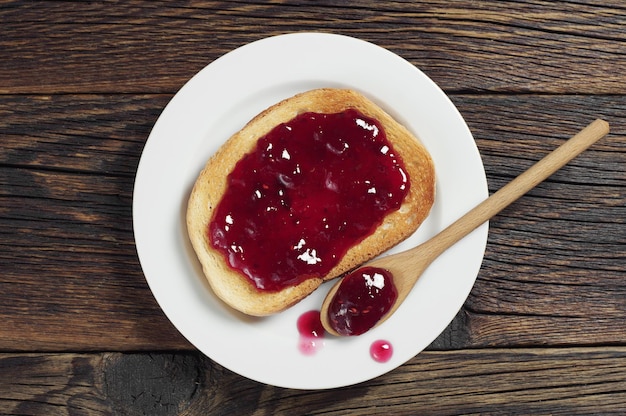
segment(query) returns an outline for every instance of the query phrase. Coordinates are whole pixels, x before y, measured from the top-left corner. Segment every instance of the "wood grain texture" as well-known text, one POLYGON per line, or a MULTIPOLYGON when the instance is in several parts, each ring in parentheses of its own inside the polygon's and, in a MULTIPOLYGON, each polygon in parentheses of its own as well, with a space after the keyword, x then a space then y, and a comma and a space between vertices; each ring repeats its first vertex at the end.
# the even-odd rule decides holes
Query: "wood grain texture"
POLYGON ((0 352, 0 415, 220 415, 529 414, 554 415, 623 414, 626 407, 626 226, 626 76, 626 7, 622 1, 371 1, 154 1, 102 2, 9 0, 0 3, 0 352), (421 69, 445 90, 468 123, 482 156, 491 192, 495 191, 593 119, 602 117, 611 123, 611 134, 492 220, 484 261, 472 292, 452 323, 427 350, 392 372, 368 382, 330 391, 302 391, 270 387, 238 376, 199 353, 172 327, 149 291, 135 252, 132 225, 132 190, 138 161, 152 126, 171 97, 196 72, 230 50, 263 37, 295 31, 319 31, 350 35, 387 47, 421 69))
POLYGON ((161 107, 166 103, 165 97, 87 96, 24 97, 25 96, 0 97, 0 134, 2 141, 0 156, 0 250, 2 299, 1 314, 4 318, 0 348, 14 350, 44 349, 56 351, 70 348, 85 349, 143 349, 153 347, 155 342, 163 349, 189 346, 162 315, 147 286, 137 259, 132 231, 132 193, 135 170, 147 135, 161 107), (153 115, 143 109, 147 106, 153 109, 153 115))
POLYGON ((591 119, 596 115, 607 115, 612 122, 612 134, 598 143, 491 221, 487 250, 479 278, 464 307, 464 320, 467 324, 468 344, 475 346, 518 345, 529 346, 552 345, 590 345, 623 344, 626 339, 623 332, 626 316, 626 281, 623 274, 626 269, 626 189, 626 148, 623 119, 619 115, 625 103, 621 97, 587 97, 583 100, 572 96, 533 97, 532 103, 518 97, 486 97, 465 96, 453 98, 466 118, 476 138, 484 161, 491 191, 496 190, 562 141, 566 131, 576 131, 572 123, 577 114, 584 114, 591 119), (478 103, 483 114, 475 118, 481 121, 475 125, 471 107, 478 103), (490 120, 485 132, 481 124, 486 120, 490 120), (551 137, 550 131, 560 131, 551 137), (498 120, 507 120, 503 126, 498 120))
POLYGON ((0 391, 4 392, 0 400, 0 414, 83 415, 107 415, 111 414, 167 416, 172 415, 282 415, 305 414, 344 415, 417 414, 440 415, 469 414, 540 414, 561 415, 620 414, 626 405, 626 349, 617 347, 606 348, 543 349, 519 349, 513 356, 509 351, 500 349, 470 351, 424 352, 401 367, 383 376, 358 385, 325 391, 302 391, 265 386, 238 376, 196 353, 174 354, 0 354, 0 369, 11 369, 12 378, 0 371, 0 391))
POLYGON ((3 23, 3 35, 0 39, 0 93, 149 93, 173 92, 205 65, 232 49, 263 37, 297 31, 324 31, 355 36, 381 45, 401 55, 423 70, 446 90, 453 92, 474 91, 613 94, 626 92, 626 79, 621 75, 626 62, 626 12, 621 2, 481 1, 457 1, 453 5, 438 1, 414 2, 340 2, 328 1, 293 3, 277 2, 145 2, 135 1, 111 4, 104 2, 43 2, 9 1, 0 8, 0 19, 3 23))

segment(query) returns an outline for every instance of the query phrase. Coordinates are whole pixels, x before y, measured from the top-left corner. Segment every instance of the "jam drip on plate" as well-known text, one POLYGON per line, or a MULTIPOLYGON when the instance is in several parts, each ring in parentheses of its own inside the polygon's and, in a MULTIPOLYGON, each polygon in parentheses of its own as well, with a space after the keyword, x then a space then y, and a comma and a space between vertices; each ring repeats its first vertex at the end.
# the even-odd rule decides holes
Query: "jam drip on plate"
POLYGON ((395 153, 378 121, 364 116, 353 108, 336 114, 303 113, 286 123, 280 124, 259 140, 255 149, 240 160, 227 178, 227 189, 216 209, 207 231, 211 245, 223 254, 230 267, 241 272, 261 291, 277 291, 300 283, 308 278, 323 276, 339 262, 347 250, 371 234, 387 214, 399 208, 410 186, 402 160, 395 153))
POLYGON ((378 340, 373 342, 370 348, 370 354, 373 359, 378 362, 383 363, 387 362, 392 358, 393 352, 393 347, 391 343, 387 341, 383 340, 378 340))
POLYGON ((297 321, 297 328, 299 335, 299 342, 298 347, 301 353, 305 355, 313 355, 324 346, 324 341, 325 331, 320 319, 320 310, 311 310, 301 314, 297 321))

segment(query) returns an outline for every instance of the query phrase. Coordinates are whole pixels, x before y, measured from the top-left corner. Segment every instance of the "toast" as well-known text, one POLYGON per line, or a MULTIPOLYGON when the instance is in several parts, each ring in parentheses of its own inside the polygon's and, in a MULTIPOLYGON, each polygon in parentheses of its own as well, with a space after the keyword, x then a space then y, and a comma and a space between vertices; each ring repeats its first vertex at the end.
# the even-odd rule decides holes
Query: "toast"
POLYGON ((342 275, 397 244, 412 234, 426 218, 434 201, 435 187, 435 173, 432 159, 420 141, 382 109, 362 95, 352 90, 323 88, 305 92, 279 102, 259 114, 225 142, 209 160, 197 178, 189 198, 186 218, 189 238, 212 289, 219 298, 233 308, 249 315, 264 316, 285 310, 310 294, 322 283, 342 275), (230 266, 222 253, 216 250, 212 245, 207 231, 215 210, 226 190, 228 173, 232 172, 239 160, 255 148, 259 139, 267 134, 277 125, 290 121, 299 114, 312 112, 323 114, 339 113, 348 109, 355 109, 363 115, 378 121, 397 155, 401 158, 410 181, 410 187, 399 208, 387 214, 374 231, 348 250, 335 266, 325 276, 311 277, 299 283, 276 291, 261 291, 244 275, 230 266))

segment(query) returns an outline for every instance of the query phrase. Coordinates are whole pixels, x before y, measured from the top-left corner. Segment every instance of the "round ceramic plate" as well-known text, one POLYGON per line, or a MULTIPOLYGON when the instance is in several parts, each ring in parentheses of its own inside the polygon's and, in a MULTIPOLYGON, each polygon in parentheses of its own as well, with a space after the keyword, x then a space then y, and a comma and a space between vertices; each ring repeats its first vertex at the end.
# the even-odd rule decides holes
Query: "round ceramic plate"
POLYGON ((433 157, 437 174, 436 201, 429 216, 416 233, 390 253, 412 247, 437 233, 487 196, 487 185, 481 159, 470 131, 451 101, 430 79, 408 62, 387 50, 367 42, 345 36, 315 33, 299 33, 266 38, 241 47, 212 62, 186 83, 166 107, 154 126, 142 154, 136 177, 133 206, 134 231, 139 258, 148 283, 161 308, 178 330, 197 348, 219 364, 250 379, 277 386, 304 389, 334 388, 372 379, 398 367, 427 347, 448 325, 462 306, 474 283, 481 264, 487 239, 488 224, 480 227, 437 259, 421 278, 401 308, 382 325, 359 337, 335 338, 327 335, 313 344, 301 338, 296 325, 298 318, 307 311, 318 310, 329 287, 329 282, 289 310, 267 318, 251 318, 233 311, 215 297, 205 279, 186 235, 185 216, 187 199, 197 176, 210 156, 234 133, 261 111, 283 99, 303 91, 323 87, 352 88, 372 99, 420 138, 433 157), (378 340, 384 340, 393 347, 391 358, 383 364, 370 357, 370 346, 378 340))

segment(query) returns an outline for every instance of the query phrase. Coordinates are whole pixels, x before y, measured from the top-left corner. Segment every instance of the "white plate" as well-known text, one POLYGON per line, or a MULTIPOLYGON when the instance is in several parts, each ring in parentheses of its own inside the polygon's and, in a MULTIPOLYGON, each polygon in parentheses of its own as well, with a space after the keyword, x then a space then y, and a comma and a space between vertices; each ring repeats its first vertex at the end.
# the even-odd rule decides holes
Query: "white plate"
POLYGON ((339 35, 315 33, 299 33, 266 38, 241 47, 212 62, 186 83, 166 107, 153 128, 142 155, 136 177, 133 206, 134 231, 139 258, 149 286, 163 311, 180 332, 197 348, 219 364, 245 377, 276 386, 305 389, 334 388, 372 379, 402 365, 429 345, 448 325, 462 306, 474 283, 481 264, 487 239, 488 225, 483 225, 448 251, 431 265, 400 309, 383 325, 359 337, 342 338, 324 337, 311 355, 301 353, 296 322, 301 313, 319 308, 329 285, 324 285, 312 295, 287 311, 268 318, 253 319, 234 312, 217 300, 206 283, 186 235, 185 218, 186 201, 197 176, 207 160, 227 138, 263 109, 296 93, 320 87, 345 87, 358 90, 376 102, 416 134, 431 152, 437 172, 437 196, 431 214, 416 233, 392 252, 409 248, 435 234, 487 196, 487 185, 481 159, 472 136, 462 117, 448 98, 430 79, 408 62, 387 50, 361 40, 339 35), (386 363, 375 362, 369 355, 370 344, 379 339, 388 340, 394 348, 392 358, 386 363))

